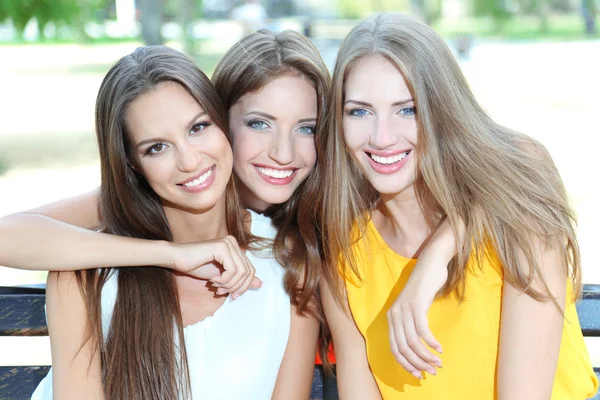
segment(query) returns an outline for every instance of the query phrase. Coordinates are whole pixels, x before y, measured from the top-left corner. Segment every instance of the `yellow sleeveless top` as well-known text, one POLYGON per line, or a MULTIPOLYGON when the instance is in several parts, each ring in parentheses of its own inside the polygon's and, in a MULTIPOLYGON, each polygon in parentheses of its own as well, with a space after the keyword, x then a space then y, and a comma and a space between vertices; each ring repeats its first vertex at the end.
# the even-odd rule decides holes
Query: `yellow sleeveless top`
MULTIPOLYGON (((474 268, 475 258, 470 261, 466 281, 464 300, 460 303, 452 296, 433 302, 428 314, 430 329, 444 349, 442 357, 443 368, 438 369, 435 377, 424 373, 424 380, 418 380, 402 368, 396 361, 390 349, 388 334, 387 312, 405 285, 417 260, 403 258, 388 247, 370 221, 365 234, 353 247, 361 279, 347 277, 345 284, 350 309, 356 324, 365 339, 369 364, 384 400, 436 399, 477 400, 496 399, 496 367, 498 354, 503 277, 498 261, 483 257, 481 268, 474 268)), ((584 342, 574 303, 569 301, 566 310, 566 320, 564 324, 558 364, 554 382, 552 400, 581 399, 594 396, 598 386, 584 342)), ((570 297, 571 287, 566 294, 570 297)))

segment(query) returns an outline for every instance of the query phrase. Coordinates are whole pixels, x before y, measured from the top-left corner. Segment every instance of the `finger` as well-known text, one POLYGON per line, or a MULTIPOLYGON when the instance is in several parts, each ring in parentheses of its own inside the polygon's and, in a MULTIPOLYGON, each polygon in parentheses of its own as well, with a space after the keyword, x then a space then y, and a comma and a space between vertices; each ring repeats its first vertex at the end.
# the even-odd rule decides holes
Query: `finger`
POLYGON ((403 324, 406 341, 408 346, 413 352, 418 359, 419 365, 412 363, 419 368, 426 367, 423 369, 435 375, 435 368, 430 364, 441 365, 441 359, 430 351, 421 340, 421 339, 416 330, 413 314, 404 312, 403 315, 403 324))
POLYGON ((418 379, 423 379, 422 373, 409 362, 400 352, 398 348, 398 336, 402 334, 398 331, 402 329, 402 325, 398 326, 395 322, 393 316, 388 312, 389 339, 391 349, 394 356, 399 364, 408 372, 418 379))
POLYGON ((409 307, 402 310, 402 322, 403 334, 398 341, 398 350, 414 367, 421 371, 426 371, 432 375, 436 375, 436 368, 426 361, 428 353, 432 355, 425 347, 417 335, 412 314, 409 307), (421 354, 417 354, 418 351, 421 354))
POLYGON ((258 288, 262 287, 262 283, 263 283, 258 277, 254 276, 252 278, 250 287, 254 289, 258 289, 258 288))
POLYGON ((259 279, 255 277, 255 269, 246 256, 244 254, 244 260, 249 272, 242 286, 239 290, 234 293, 234 299, 250 288, 254 285, 262 285, 262 283, 259 279))
POLYGON ((224 287, 226 287, 230 293, 234 293, 241 289, 250 273, 247 263, 245 261, 245 255, 241 253, 241 251, 237 245, 237 242, 232 242, 227 241, 228 245, 231 256, 234 261, 236 265, 236 270, 234 274, 229 281, 224 287))
MULTIPOLYGON (((429 347, 435 350, 439 353, 442 353, 442 346, 436 339, 429 328, 427 314, 428 313, 418 311, 414 313, 414 317, 415 325, 417 333, 429 347)), ((441 359, 440 364, 438 367, 441 367, 441 359)))
POLYGON ((231 261, 230 265, 224 266, 225 272, 222 274, 223 278, 222 287, 226 288, 231 294, 240 286, 240 282, 245 274, 246 267, 236 248, 237 246, 228 240, 223 240, 226 247, 226 251, 231 261))

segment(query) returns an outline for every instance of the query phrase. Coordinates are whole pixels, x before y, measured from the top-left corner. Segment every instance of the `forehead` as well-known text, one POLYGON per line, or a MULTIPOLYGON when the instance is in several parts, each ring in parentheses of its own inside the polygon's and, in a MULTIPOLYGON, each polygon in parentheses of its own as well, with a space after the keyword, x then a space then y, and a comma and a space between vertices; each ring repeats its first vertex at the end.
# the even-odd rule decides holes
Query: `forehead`
POLYGON ((243 108, 256 107, 262 110, 285 108, 292 108, 295 106, 300 105, 305 108, 309 108, 308 112, 312 111, 316 114, 317 102, 317 97, 316 90, 313 83, 303 75, 284 75, 272 80, 259 90, 254 92, 245 94, 239 101, 243 108))
POLYGON ((378 54, 374 54, 359 59, 356 63, 349 71, 344 82, 344 91, 347 98, 359 97, 363 100, 374 97, 385 99, 389 99, 393 102, 412 97, 403 75, 397 66, 388 58, 378 54))
POLYGON ((202 112, 203 108, 191 94, 180 84, 173 82, 166 82, 161 84, 155 89, 140 96, 129 105, 126 115, 126 123, 128 132, 134 142, 142 140, 150 135, 164 135, 183 130, 193 117, 202 112))

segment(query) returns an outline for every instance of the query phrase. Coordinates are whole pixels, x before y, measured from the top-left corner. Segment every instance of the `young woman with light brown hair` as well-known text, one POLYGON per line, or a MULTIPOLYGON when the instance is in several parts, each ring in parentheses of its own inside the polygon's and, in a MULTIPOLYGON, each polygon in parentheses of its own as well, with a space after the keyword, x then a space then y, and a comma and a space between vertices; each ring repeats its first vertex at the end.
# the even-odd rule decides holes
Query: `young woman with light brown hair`
POLYGON ((544 147, 529 137, 499 125, 488 116, 474 98, 459 67, 443 40, 425 24, 399 14, 378 14, 358 24, 342 43, 332 78, 331 132, 323 144, 326 185, 323 212, 325 246, 330 264, 322 290, 323 304, 335 343, 340 394, 344 399, 382 398, 387 399, 581 399, 594 394, 598 384, 587 355, 574 304, 581 287, 581 268, 572 209, 558 171, 544 147), (458 243, 463 243, 447 268, 431 269, 428 276, 436 280, 433 285, 410 276, 422 248, 429 242, 442 220, 451 227, 458 243), (445 351, 438 357, 429 359, 418 328, 427 324, 445 351), (410 303, 401 298, 407 289, 412 293, 425 292, 432 300, 440 289, 430 308, 410 313, 410 303))

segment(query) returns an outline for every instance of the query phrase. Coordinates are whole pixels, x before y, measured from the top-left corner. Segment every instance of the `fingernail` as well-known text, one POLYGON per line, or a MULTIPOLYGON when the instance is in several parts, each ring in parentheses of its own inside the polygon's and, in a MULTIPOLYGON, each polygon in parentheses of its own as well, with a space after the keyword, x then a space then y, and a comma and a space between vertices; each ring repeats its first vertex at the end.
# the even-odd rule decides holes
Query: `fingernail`
POLYGON ((416 372, 412 372, 412 374, 415 378, 420 379, 422 379, 422 374, 420 372, 414 371, 416 372))
POLYGON ((239 296, 239 294, 235 293, 230 297, 232 297, 232 301, 236 300, 239 296))
POLYGON ((436 375, 436 371, 435 369, 431 369, 427 371, 428 373, 432 375, 436 375))
POLYGON ((442 368, 442 363, 438 361, 438 362, 433 363, 439 368, 442 368))
POLYGON ((218 295, 222 295, 226 293, 226 292, 223 288, 219 288, 216 292, 218 295))

